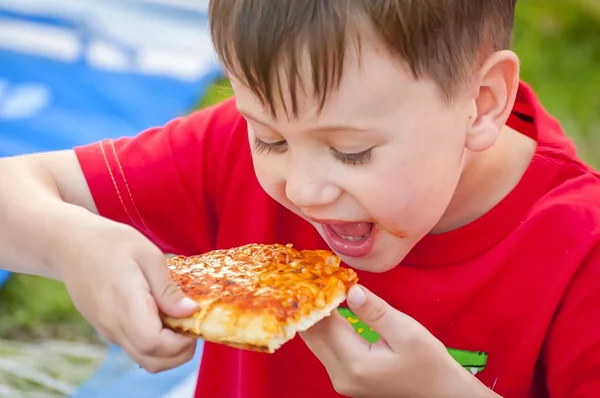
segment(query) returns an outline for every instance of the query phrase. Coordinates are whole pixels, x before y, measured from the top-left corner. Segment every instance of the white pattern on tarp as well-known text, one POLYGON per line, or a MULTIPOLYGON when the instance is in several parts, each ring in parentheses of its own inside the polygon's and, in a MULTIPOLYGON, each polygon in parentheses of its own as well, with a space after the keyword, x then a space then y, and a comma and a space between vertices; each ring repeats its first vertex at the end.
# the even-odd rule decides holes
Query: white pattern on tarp
MULTIPOLYGON (((200 22, 202 17, 196 17, 183 21, 179 18, 172 18, 144 8, 143 1, 138 1, 58 0, 0 0, 0 6, 10 10, 66 19, 74 26, 50 26, 42 24, 0 17, 0 48, 43 56, 64 62, 73 62, 84 60, 89 66, 97 69, 153 75, 162 75, 181 80, 193 80, 213 69, 218 62, 210 38, 207 22, 200 22)), ((200 12, 204 8, 196 5, 200 12)), ((168 3, 163 0, 154 3, 168 3)))
POLYGON ((5 80, 0 80, 0 119, 14 120, 21 119, 28 119, 33 117, 51 104, 52 98, 52 94, 50 89, 47 85, 39 83, 27 83, 16 85, 9 85, 5 80))

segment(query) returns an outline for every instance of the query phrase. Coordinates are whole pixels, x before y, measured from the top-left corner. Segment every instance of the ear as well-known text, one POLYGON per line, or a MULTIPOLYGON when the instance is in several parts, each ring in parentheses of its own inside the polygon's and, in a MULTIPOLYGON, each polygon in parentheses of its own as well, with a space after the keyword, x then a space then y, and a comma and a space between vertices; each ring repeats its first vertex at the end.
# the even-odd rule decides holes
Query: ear
POLYGON ((474 113, 471 117, 471 128, 467 136, 466 147, 473 152, 486 150, 494 144, 500 132, 504 126, 512 110, 519 85, 519 59, 513 51, 498 51, 489 57, 480 69, 477 80, 478 88, 475 100, 474 113))

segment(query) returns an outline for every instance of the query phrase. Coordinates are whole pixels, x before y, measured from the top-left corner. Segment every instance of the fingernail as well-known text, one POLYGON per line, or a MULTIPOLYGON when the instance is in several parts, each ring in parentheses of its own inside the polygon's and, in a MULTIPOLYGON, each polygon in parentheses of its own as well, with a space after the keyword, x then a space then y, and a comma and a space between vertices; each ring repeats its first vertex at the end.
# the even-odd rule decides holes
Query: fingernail
POLYGON ((192 310, 197 309, 198 305, 195 301, 188 297, 185 297, 180 300, 178 304, 181 309, 186 310, 192 310))
POLYGON ((356 307, 360 306, 364 304, 366 300, 366 295, 364 291, 361 287, 355 286, 353 286, 350 290, 348 294, 347 300, 349 304, 355 307, 356 307))

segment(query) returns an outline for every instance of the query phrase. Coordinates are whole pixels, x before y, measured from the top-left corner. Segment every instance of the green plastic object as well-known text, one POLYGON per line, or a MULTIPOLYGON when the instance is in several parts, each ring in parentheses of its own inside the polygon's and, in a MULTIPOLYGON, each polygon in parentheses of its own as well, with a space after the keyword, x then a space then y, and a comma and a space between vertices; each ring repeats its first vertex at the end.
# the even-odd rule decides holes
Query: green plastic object
MULTIPOLYGON (((480 351, 471 351, 449 348, 447 349, 450 355, 464 368, 474 375, 484 370, 487 363, 487 353, 480 351)), ((365 339, 368 343, 373 344, 380 340, 381 338, 379 334, 365 323, 356 317, 356 315, 349 309, 341 306, 338 311, 353 327, 356 332, 365 339)))

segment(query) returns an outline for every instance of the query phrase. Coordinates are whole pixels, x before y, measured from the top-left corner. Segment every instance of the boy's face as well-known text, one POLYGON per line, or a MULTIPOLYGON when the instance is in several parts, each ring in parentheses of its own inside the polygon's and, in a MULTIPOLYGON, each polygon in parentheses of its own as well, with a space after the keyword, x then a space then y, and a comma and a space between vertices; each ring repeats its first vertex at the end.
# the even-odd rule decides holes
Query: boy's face
POLYGON ((344 262, 358 269, 381 272, 395 267, 419 240, 435 228, 442 218, 452 198, 462 171, 466 136, 471 124, 473 101, 460 96, 450 104, 445 101, 434 83, 415 79, 375 43, 363 41, 359 66, 356 52, 348 53, 341 84, 328 98, 325 108, 318 112, 318 101, 311 95, 299 97, 300 111, 297 118, 286 118, 284 111, 275 121, 246 87, 232 80, 238 106, 248 123, 250 140, 257 177, 264 190, 277 201, 312 224, 344 262))

